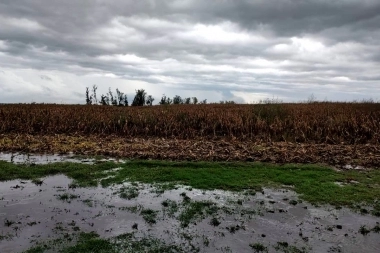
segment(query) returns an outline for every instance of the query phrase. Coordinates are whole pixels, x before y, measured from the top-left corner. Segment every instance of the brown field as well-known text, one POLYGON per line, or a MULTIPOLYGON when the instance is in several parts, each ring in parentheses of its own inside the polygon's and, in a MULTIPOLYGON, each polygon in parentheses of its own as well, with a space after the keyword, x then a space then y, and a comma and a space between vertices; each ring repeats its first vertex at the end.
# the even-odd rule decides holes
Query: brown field
POLYGON ((143 107, 126 107, 71 105, 0 105, 0 151, 47 152, 89 154, 99 154, 140 158, 183 160, 231 160, 308 163, 313 162, 337 165, 354 164, 368 166, 378 166, 380 162, 380 151, 377 147, 380 141, 380 104, 374 103, 311 103, 307 104, 215 105, 179 105, 143 107))
POLYGON ((44 135, 60 134, 71 135, 113 135, 125 137, 157 137, 186 139, 203 138, 208 140, 223 137, 254 141, 275 142, 281 141, 302 143, 353 144, 378 144, 380 140, 380 104, 372 103, 363 104, 343 103, 312 103, 310 104, 279 104, 257 105, 192 105, 139 107, 123 107, 72 105, 0 105, 0 134, 6 134, 15 133, 19 134, 44 135))

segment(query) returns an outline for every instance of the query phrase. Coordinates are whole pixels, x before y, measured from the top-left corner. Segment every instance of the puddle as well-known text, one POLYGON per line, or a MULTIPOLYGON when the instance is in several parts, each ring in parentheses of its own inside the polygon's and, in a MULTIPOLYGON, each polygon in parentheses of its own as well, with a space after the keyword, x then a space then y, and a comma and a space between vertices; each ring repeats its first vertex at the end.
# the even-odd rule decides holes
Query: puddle
POLYGON ((76 188, 71 187, 72 180, 63 175, 43 178, 43 185, 37 185, 27 180, 17 180, 0 182, 0 253, 21 252, 35 245, 35 243, 62 237, 66 234, 94 231, 103 237, 109 238, 126 233, 134 232, 137 238, 154 237, 171 244, 180 245, 186 253, 195 250, 202 252, 253 252, 250 244, 259 243, 267 247, 269 252, 278 252, 275 247, 280 241, 309 252, 377 252, 380 247, 380 234, 371 231, 365 236, 359 233, 360 227, 364 225, 371 230, 380 219, 369 215, 361 215, 344 208, 339 210, 328 207, 315 207, 298 199, 297 194, 289 190, 278 190, 266 189, 253 195, 219 190, 205 191, 179 185, 176 189, 163 191, 161 187, 156 185, 129 183, 110 187, 76 188), (192 203, 203 203, 207 208, 203 210, 203 214, 189 220, 185 227, 183 220, 192 203))
POLYGON ((97 160, 92 158, 81 158, 72 154, 65 155, 57 154, 34 154, 12 153, 8 153, 0 152, 0 160, 11 162, 17 164, 45 164, 59 162, 69 162, 76 163, 93 164, 97 161, 107 161, 120 162, 122 163, 126 161, 113 158, 106 158, 97 160))

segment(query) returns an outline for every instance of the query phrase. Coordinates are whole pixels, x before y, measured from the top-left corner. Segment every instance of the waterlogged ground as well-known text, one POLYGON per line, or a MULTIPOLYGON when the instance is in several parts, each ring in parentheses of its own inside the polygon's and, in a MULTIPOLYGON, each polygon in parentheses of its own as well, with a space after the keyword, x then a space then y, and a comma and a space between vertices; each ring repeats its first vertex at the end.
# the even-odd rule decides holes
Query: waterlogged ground
POLYGON ((61 162, 81 163, 84 164, 92 164, 96 161, 105 161, 124 162, 123 160, 112 158, 101 158, 97 159, 93 158, 87 158, 73 155, 73 154, 64 155, 56 154, 46 154, 12 153, 0 152, 0 160, 10 162, 17 164, 45 164, 61 162))
MULTIPOLYGON (((150 184, 127 180, 107 187, 79 187, 76 182, 64 175, 60 174, 32 180, 11 180, 0 182, 0 252, 24 252, 91 252, 91 248, 96 246, 97 252, 151 252, 204 252, 379 252, 380 244, 380 218, 362 211, 362 213, 346 208, 335 208, 329 205, 315 206, 301 200, 291 188, 276 189, 264 188, 260 191, 244 190, 237 192, 218 190, 201 190, 173 183, 150 184)), ((61 160, 64 158, 46 156, 42 160, 33 156, 33 162, 61 160)), ((109 171, 103 176, 113 178, 120 169, 115 163, 115 169, 109 171)))

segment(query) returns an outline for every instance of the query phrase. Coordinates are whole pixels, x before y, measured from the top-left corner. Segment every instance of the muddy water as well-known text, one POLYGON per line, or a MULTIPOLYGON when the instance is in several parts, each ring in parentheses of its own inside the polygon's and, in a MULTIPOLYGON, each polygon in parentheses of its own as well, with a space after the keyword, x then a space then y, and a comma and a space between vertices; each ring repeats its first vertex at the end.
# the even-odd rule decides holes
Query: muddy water
POLYGON ((110 237, 134 231, 139 238, 150 236, 162 239, 168 243, 180 245, 189 252, 194 248, 199 248, 201 252, 252 252, 250 243, 261 243, 267 247, 270 252, 277 252, 274 246, 279 242, 286 242, 290 245, 311 252, 379 252, 380 244, 380 234, 372 232, 364 236, 358 232, 362 224, 369 228, 375 226, 379 219, 370 215, 364 216, 346 209, 336 210, 328 207, 317 208, 305 203, 300 203, 295 193, 288 190, 275 190, 267 189, 252 196, 223 191, 205 191, 183 187, 159 193, 154 185, 138 184, 138 196, 129 200, 120 197, 120 187, 131 187, 127 181, 124 186, 117 186, 106 188, 68 188, 72 181, 64 175, 44 178, 41 187, 29 181, 14 180, 0 183, 0 253, 20 252, 29 248, 36 242, 61 237, 68 233, 87 232, 94 231, 104 237, 110 237), (163 210, 162 201, 169 199, 177 202, 180 206, 183 201, 183 191, 193 201, 209 200, 217 203, 219 210, 216 216, 221 224, 213 227, 210 223, 212 216, 200 217, 185 228, 181 227, 178 217, 184 207, 180 207, 177 213, 172 218, 163 210), (139 213, 140 208, 149 208, 159 211, 155 224, 148 224, 139 213), (137 212, 129 211, 124 207, 138 207, 137 212), (63 193, 75 198, 61 200, 63 193), (135 223, 138 225, 137 230, 132 228, 135 223))
MULTIPOLYGON (((76 163, 93 164, 96 160, 92 158, 81 158, 72 154, 65 155, 57 154, 36 154, 12 153, 8 153, 0 152, 0 160, 11 162, 18 164, 45 164, 59 162, 69 162, 76 163)), ((98 160, 100 161, 124 162, 125 161, 113 158, 106 158, 98 160)))

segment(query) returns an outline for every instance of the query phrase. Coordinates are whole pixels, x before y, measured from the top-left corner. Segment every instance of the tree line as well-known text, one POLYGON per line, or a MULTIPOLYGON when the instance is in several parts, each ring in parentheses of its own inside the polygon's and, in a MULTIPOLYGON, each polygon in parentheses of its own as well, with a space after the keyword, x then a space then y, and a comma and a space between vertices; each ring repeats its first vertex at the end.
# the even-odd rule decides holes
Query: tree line
MULTIPOLYGON (((97 104, 101 105, 122 106, 129 106, 127 95, 119 90, 117 87, 116 92, 117 93, 113 93, 110 87, 108 93, 100 95, 100 100, 98 100, 97 95, 97 86, 93 85, 92 89, 86 86, 86 104, 89 105, 97 104)), ((177 95, 172 98, 163 95, 159 102, 160 105, 183 104, 207 104, 207 99, 199 101, 197 97, 192 97, 182 98, 181 96, 177 95)), ((142 106, 146 105, 148 106, 152 106, 155 99, 152 95, 148 95, 144 89, 138 89, 132 102, 131 106, 142 106)), ((220 101, 221 104, 235 104, 235 101, 220 101)))

